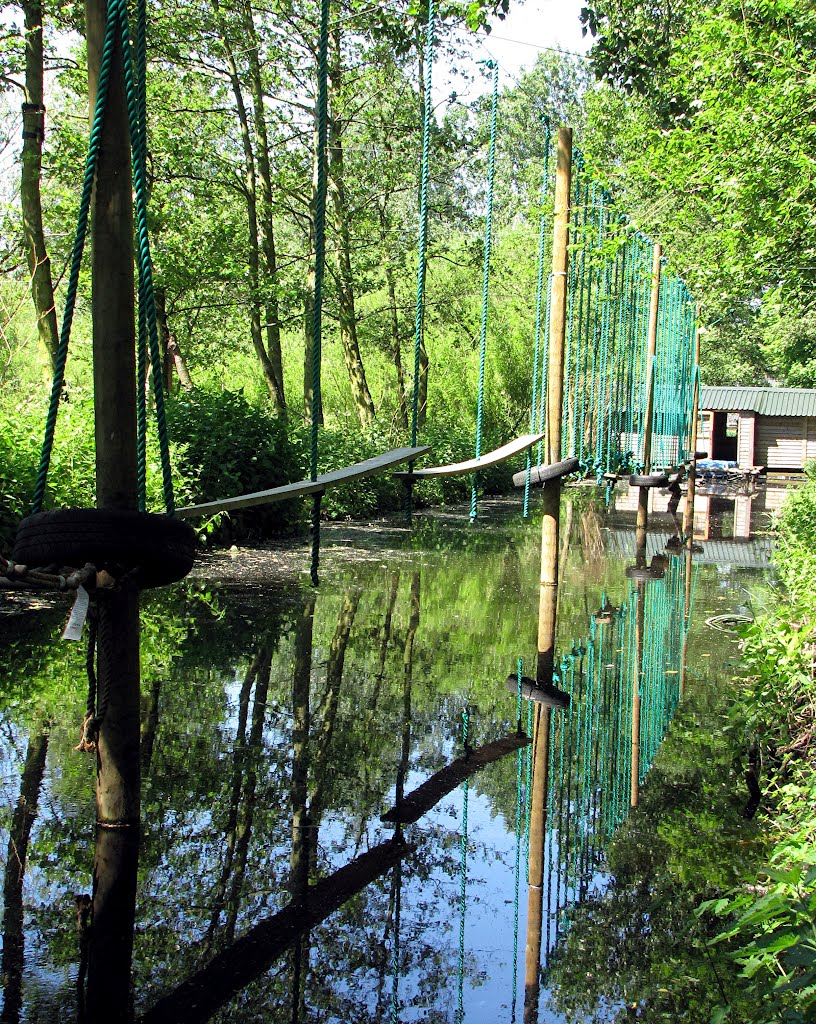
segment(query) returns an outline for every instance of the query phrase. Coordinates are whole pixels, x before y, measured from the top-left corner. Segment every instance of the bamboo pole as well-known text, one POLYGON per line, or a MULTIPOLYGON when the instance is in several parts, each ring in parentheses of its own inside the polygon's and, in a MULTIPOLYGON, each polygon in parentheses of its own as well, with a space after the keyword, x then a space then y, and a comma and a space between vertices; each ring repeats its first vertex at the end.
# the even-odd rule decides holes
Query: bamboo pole
MULTIPOLYGON (((94 921, 90 939, 87 1006, 89 1019, 114 1023, 130 1019, 130 977, 134 924, 140 808, 139 705, 140 692, 138 592, 126 584, 100 595, 98 674, 101 696, 108 699, 97 746, 97 820, 94 869, 94 921)), ((121 39, 117 34, 91 214, 92 236, 92 292, 97 504, 100 509, 137 509, 133 223, 130 142, 124 91, 121 39)), ((89 95, 93 111, 105 29, 106 7, 104 0, 86 0, 89 95)))
MULTIPOLYGON (((643 474, 649 475, 651 467, 651 456, 654 400, 654 363, 656 354, 662 251, 660 244, 654 244, 653 257, 647 348, 646 372, 647 376, 647 390, 644 417, 643 460, 644 465, 643 474)), ((637 548, 645 548, 648 519, 649 488, 641 487, 639 493, 637 515, 637 548)))
POLYGON ((691 435, 690 439, 691 457, 686 498, 683 520, 683 534, 689 547, 693 544, 694 522, 694 509, 696 490, 696 453, 698 441, 700 385, 699 369, 700 359, 700 328, 698 327, 695 334, 694 363, 694 384, 691 435))
MULTIPOLYGON (((572 130, 561 126, 558 135, 553 240, 553 259, 547 390, 547 440, 549 463, 561 462, 561 440, 567 300, 567 284, 572 154, 572 130)), ((532 1022, 538 1019, 539 980, 543 922, 544 849, 547 823, 546 806, 549 783, 549 741, 551 709, 538 707, 536 713, 533 758, 533 780, 530 814, 530 835, 528 881, 528 917, 525 964, 525 990, 524 1021, 532 1022)), ((540 685, 553 683, 559 565, 559 525, 561 482, 557 479, 546 483, 543 489, 542 538, 537 649, 536 681, 540 685)))

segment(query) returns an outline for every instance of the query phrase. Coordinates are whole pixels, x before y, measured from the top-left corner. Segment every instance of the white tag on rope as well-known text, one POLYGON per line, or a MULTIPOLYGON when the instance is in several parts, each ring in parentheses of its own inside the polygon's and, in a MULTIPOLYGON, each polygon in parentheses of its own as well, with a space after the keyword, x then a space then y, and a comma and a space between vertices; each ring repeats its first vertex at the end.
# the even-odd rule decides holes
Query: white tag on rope
POLYGON ((80 584, 77 589, 75 601, 67 624, 62 635, 62 640, 72 640, 77 641, 81 639, 84 624, 87 616, 89 605, 89 592, 80 584))

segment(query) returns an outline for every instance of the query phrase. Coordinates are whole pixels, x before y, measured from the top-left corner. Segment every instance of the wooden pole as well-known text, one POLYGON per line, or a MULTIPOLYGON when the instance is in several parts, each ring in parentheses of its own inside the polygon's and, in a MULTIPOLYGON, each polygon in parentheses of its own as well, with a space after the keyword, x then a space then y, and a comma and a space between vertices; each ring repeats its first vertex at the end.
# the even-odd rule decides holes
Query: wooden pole
MULTIPOLYGON (((561 126, 558 133, 553 241, 553 259, 547 393, 547 437, 548 457, 551 464, 561 461, 561 441, 567 301, 567 284, 572 154, 572 130, 561 126)), ((543 918, 543 865, 546 828, 546 805, 548 789, 549 741, 551 709, 538 707, 536 713, 533 758, 533 779, 530 816, 530 845, 528 877, 528 918, 525 969, 525 1022, 537 1021, 543 918)), ((559 567, 559 522, 561 487, 560 478, 544 484, 543 493, 542 536, 536 676, 537 684, 551 684, 553 680, 559 567)))
POLYGON ((685 555, 685 580, 684 603, 683 631, 679 688, 679 695, 681 699, 684 695, 687 670, 687 661, 689 630, 689 619, 691 606, 692 588, 692 551, 690 543, 686 548, 685 555))
MULTIPOLYGON (((126 584, 112 591, 100 592, 98 674, 101 698, 108 701, 97 744, 97 822, 94 869, 94 921, 90 939, 87 1010, 89 1019, 117 1024, 130 1019, 130 977, 134 923, 140 808, 139 709, 139 606, 137 590, 126 584)), ((97 493, 99 509, 137 509, 133 224, 130 143, 125 100, 121 40, 117 34, 91 214, 92 239, 93 344, 97 493)), ((106 7, 104 0, 86 0, 86 14, 90 104, 93 111, 105 29, 106 7)))
POLYGON ((694 363, 694 383, 691 434, 690 438, 691 458, 683 520, 683 534, 689 547, 693 544, 694 522, 694 507, 696 491, 696 453, 698 441, 700 388, 699 366, 700 362, 700 330, 698 326, 695 336, 694 363))
MULTIPOLYGON (((660 244, 654 244, 653 257, 646 365, 647 383, 646 403, 644 417, 643 459, 644 466, 643 473, 649 475, 651 467, 651 456, 654 398, 654 360, 656 353, 660 287, 662 250, 660 244)), ((640 487, 639 494, 637 516, 637 548, 645 548, 648 517, 649 488, 640 487)))

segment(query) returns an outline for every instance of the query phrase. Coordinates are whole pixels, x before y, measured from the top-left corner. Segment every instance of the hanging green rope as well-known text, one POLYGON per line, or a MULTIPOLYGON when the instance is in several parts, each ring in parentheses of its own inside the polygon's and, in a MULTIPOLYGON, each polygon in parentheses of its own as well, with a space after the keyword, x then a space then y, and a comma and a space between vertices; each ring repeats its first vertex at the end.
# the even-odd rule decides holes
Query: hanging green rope
MULTIPOLYGON (((531 402, 530 433, 536 433, 539 375, 539 364, 541 348, 542 306, 544 279, 544 268, 546 244, 546 206, 550 176, 549 170, 551 141, 551 127, 549 118, 542 114, 542 120, 545 130, 545 137, 540 216, 539 221, 539 244, 537 274, 534 339, 532 395, 531 402)), ((529 514, 529 503, 531 468, 531 455, 529 449, 527 456, 523 512, 523 517, 527 518, 529 514)), ((540 442, 537 448, 537 457, 539 466, 542 460, 542 447, 540 442)), ((545 387, 542 381, 542 395, 545 387)))
POLYGON ((107 10, 106 28, 97 83, 97 93, 69 273, 64 314, 32 506, 35 513, 42 508, 60 398, 64 385, 66 362, 82 257, 86 239, 91 197, 102 135, 116 38, 120 39, 131 144, 137 238, 137 263, 139 278, 139 312, 140 322, 137 358, 140 376, 136 389, 142 395, 137 400, 137 473, 140 510, 145 508, 145 450, 146 418, 143 395, 145 370, 144 339, 147 334, 151 356, 165 506, 169 515, 174 513, 174 504, 162 376, 162 365, 158 342, 147 219, 145 73, 145 11, 141 6, 138 11, 137 67, 134 71, 126 0, 111 0, 107 10))
MULTIPOLYGON (((479 459, 481 454, 487 326, 492 233, 492 217, 495 170, 495 152, 498 88, 498 64, 490 59, 485 65, 493 71, 488 166, 487 207, 485 229, 481 321, 479 370, 475 451, 475 458, 479 459)), ((477 516, 477 497, 479 482, 478 472, 473 475, 471 498, 470 521, 474 522, 477 516)))
MULTIPOLYGON (((317 124, 317 174, 315 200, 314 286, 312 324, 312 380, 310 480, 317 480, 318 458, 318 432, 322 405, 321 384, 322 336, 322 298, 325 264, 325 232, 327 176, 328 62, 329 0, 321 0, 318 54, 318 70, 316 118, 317 124)), ((313 498, 312 525, 311 579, 314 586, 318 584, 320 540, 320 519, 322 492, 317 492, 313 498)))
MULTIPOLYGON (((523 782, 524 750, 520 747, 517 753, 516 806, 514 890, 514 925, 511 1008, 511 1021, 515 1023, 518 973, 519 906, 521 851, 523 808, 523 782)), ((517 660, 517 699, 516 704, 517 732, 520 736, 522 732, 522 675, 523 667, 522 658, 517 660)))
POLYGON ((417 446, 418 426, 418 403, 421 348, 423 329, 427 258, 428 194, 430 147, 430 133, 433 114, 432 87, 432 76, 434 56, 435 0, 428 0, 425 57, 424 110, 423 108, 419 222, 417 287, 415 314, 414 355, 414 371, 411 426, 411 447, 417 446))
POLYGON ((97 83, 96 103, 90 136, 74 242, 72 250, 63 317, 45 426, 44 437, 32 503, 32 513, 38 513, 42 507, 54 438, 54 434, 60 398, 64 386, 65 368, 78 287, 79 275, 86 237, 91 197, 98 159, 100 143, 104 125, 104 113, 107 100, 116 35, 116 18, 109 9, 97 83))

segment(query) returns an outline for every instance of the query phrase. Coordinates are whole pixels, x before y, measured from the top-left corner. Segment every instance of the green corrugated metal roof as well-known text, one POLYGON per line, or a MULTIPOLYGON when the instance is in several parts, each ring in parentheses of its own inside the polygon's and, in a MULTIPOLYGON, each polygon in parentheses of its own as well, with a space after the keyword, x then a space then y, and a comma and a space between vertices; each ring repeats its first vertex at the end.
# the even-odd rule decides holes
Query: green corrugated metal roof
POLYGON ((700 408, 704 410, 721 411, 753 411, 760 415, 769 416, 816 417, 816 390, 810 389, 771 387, 703 386, 701 390, 700 408))

